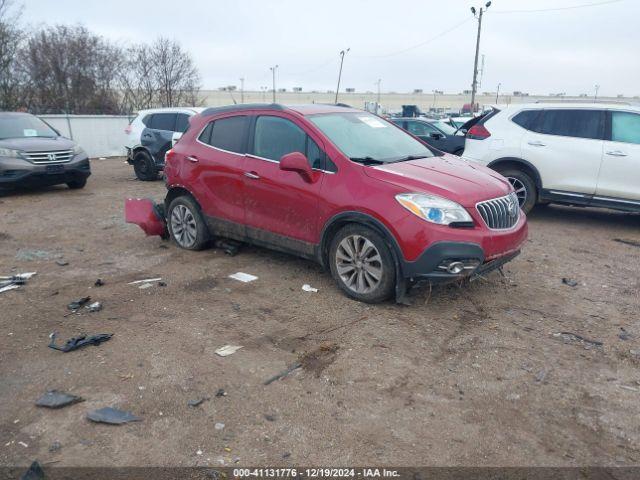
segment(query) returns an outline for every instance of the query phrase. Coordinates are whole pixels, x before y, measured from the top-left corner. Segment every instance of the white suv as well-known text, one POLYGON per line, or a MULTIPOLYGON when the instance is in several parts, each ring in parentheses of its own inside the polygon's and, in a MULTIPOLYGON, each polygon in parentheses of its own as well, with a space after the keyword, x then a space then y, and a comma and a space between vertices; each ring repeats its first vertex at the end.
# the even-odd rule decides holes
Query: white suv
POLYGON ((481 119, 468 130, 463 158, 490 167, 507 177, 517 192, 522 209, 527 213, 537 203, 561 203, 573 205, 603 207, 636 212, 640 211, 640 107, 615 104, 538 103, 513 105, 498 108, 481 119))

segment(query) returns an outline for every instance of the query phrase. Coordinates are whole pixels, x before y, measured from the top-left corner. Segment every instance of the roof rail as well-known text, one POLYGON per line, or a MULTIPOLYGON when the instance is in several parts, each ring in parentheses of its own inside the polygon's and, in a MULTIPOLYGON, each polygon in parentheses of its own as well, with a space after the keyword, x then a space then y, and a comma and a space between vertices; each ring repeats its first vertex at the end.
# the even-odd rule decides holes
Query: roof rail
POLYGON ((538 104, 551 103, 586 104, 615 104, 631 106, 637 106, 639 103, 635 102, 615 100, 597 99, 581 98, 575 99, 550 99, 538 100, 534 103, 538 104))
POLYGON ((240 111, 258 109, 262 109, 275 110, 282 111, 286 109, 283 105, 274 103, 270 104, 262 103, 253 103, 249 104, 242 104, 230 105, 219 107, 212 107, 208 108, 201 113, 202 116, 207 116, 214 115, 220 113, 235 111, 240 111))

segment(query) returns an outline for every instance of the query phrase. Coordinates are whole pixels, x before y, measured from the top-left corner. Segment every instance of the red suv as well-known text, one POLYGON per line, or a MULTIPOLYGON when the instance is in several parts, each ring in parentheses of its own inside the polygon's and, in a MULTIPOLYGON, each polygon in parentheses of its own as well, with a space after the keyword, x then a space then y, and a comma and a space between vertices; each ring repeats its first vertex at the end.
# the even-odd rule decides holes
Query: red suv
POLYGON ((143 200, 127 201, 127 221, 140 224, 148 234, 162 234, 166 229, 179 247, 194 250, 203 249, 215 235, 284 251, 315 260, 330 270, 340 288, 353 299, 376 303, 392 296, 402 297, 409 285, 419 280, 450 282, 497 268, 516 256, 527 236, 526 219, 510 184, 498 173, 432 149, 419 139, 375 115, 354 109, 335 106, 315 105, 288 107, 277 105, 240 105, 209 109, 191 118, 187 132, 166 156, 165 172, 168 191, 163 209, 143 200))

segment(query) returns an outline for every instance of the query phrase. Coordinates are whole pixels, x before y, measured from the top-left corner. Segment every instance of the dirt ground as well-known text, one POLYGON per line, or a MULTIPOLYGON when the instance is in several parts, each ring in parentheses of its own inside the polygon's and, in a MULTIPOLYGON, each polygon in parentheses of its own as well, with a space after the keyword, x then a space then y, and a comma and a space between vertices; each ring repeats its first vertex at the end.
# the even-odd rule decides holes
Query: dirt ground
POLYGON ((417 291, 413 306, 359 304, 342 295, 328 274, 311 262, 248 246, 233 258, 216 249, 189 253, 123 222, 123 206, 126 196, 164 198, 164 184, 136 182, 131 168, 120 159, 92 161, 93 174, 86 189, 75 192, 62 187, 0 195, 0 275, 38 271, 23 288, 0 294, 0 466, 28 465, 34 459, 63 466, 325 465, 553 466, 592 465, 626 465, 640 464, 640 249, 613 239, 640 240, 640 216, 608 211, 557 207, 540 208, 530 215, 530 239, 521 256, 505 268, 506 279, 495 273, 470 285, 417 291), (46 347, 53 330, 61 341, 81 333, 114 333, 112 340, 66 354, 46 347), (143 421, 117 426, 91 423, 85 417, 89 409, 114 406, 141 416, 143 421), (86 401, 55 411, 34 406, 35 399, 50 388, 82 396, 86 401), (103 311, 68 315, 66 304, 87 294, 104 305, 103 311), (167 285, 143 289, 127 282, 161 276, 167 285), (303 367, 265 387, 264 381, 302 359, 303 367), (239 271, 257 275, 259 279, 246 285, 227 277, 239 271), (244 347, 223 359, 213 351, 228 344, 244 347), (319 289, 318 294, 301 291, 305 282, 319 289), (197 407, 188 406, 189 399, 210 398, 197 407), (562 284, 563 276, 577 280, 576 288, 562 284), (560 331, 603 343, 598 345, 560 331), (106 284, 95 288, 98 277, 106 284))

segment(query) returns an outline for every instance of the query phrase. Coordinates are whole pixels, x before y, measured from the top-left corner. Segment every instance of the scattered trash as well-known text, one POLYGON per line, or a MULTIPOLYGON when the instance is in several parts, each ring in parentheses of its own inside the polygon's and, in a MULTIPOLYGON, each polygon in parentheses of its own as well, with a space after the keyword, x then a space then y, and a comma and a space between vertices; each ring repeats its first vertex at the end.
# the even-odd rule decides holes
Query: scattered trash
POLYGON ((204 397, 199 399, 194 400, 190 400, 187 402, 188 406, 192 407, 196 407, 203 403, 205 401, 209 400, 209 398, 208 397, 204 397))
POLYGON ((201 456, 203 453, 203 451, 199 449, 196 451, 196 455, 201 456))
POLYGON ((285 452, 284 454, 283 452, 282 458, 285 459, 289 458, 291 455, 291 453, 289 452, 285 452))
POLYGON ((28 279, 37 274, 34 272, 28 272, 20 274, 11 276, 4 276, 0 277, 0 293, 18 288, 22 285, 26 284, 28 279))
POLYGON ((102 279, 98 278, 94 283, 95 288, 96 287, 100 287, 105 285, 105 283, 102 279))
POLYGON ((640 248, 640 241, 626 239, 614 238, 616 239, 612 239, 616 242, 640 248))
POLYGON ((58 441, 54 441, 49 447, 48 451, 52 453, 61 449, 62 447, 61 443, 58 441))
POLYGON ((44 472, 38 461, 34 461, 30 466, 28 470, 20 477, 20 480, 44 480, 45 476, 44 472))
POLYGON ((624 385, 620 385, 620 388, 631 391, 636 392, 640 392, 640 390, 636 388, 629 386, 624 385))
POLYGON ((26 448, 28 448, 28 444, 22 441, 18 441, 20 442, 16 442, 20 445, 26 448))
POLYGON ((562 281, 562 283, 571 287, 575 287, 578 286, 578 282, 572 279, 568 278, 563 278, 562 281))
POLYGON ((225 346, 218 348, 215 352, 218 356, 225 357, 234 354, 235 352, 244 347, 240 346, 226 345, 225 346))
POLYGON ((93 422, 117 425, 135 421, 140 421, 143 419, 136 416, 129 412, 123 411, 110 407, 107 407, 92 411, 87 414, 87 418, 93 422))
POLYGON ((544 369, 542 369, 536 374, 535 379, 536 382, 540 383, 544 381, 546 377, 548 372, 544 369))
POLYGON ((55 390, 48 391, 36 400, 36 406, 56 409, 84 401, 82 397, 55 390))
POLYGON ((276 421, 276 417, 275 415, 265 414, 264 416, 266 420, 272 422, 276 421))
POLYGON ((145 279, 133 281, 128 283, 128 285, 142 284, 147 283, 158 282, 162 280, 162 278, 148 278, 150 279, 145 279))
POLYGON ((561 337, 565 340, 570 341, 578 341, 599 347, 603 345, 603 342, 596 340, 589 339, 577 334, 570 332, 560 332, 553 335, 557 337, 561 337))
POLYGON ((153 287, 153 284, 151 283, 145 283, 141 285, 140 284, 139 289, 147 289, 153 287))
POLYGON ((214 426, 215 430, 223 430, 225 428, 225 424, 220 422, 216 422, 214 426))
POLYGON ((225 254, 230 256, 234 256, 238 254, 240 247, 240 243, 229 240, 219 239, 214 242, 214 247, 220 249, 224 250, 225 254))
POLYGON ((71 311, 75 311, 79 309, 83 306, 90 301, 91 297, 90 296, 86 296, 73 301, 67 305, 67 308, 71 311))
POLYGON ((159 281, 161 282, 158 282, 158 286, 161 287, 166 287, 167 285, 167 283, 163 281, 159 281))
POLYGON ((217 398, 227 396, 227 394, 225 390, 221 388, 219 389, 218 389, 215 395, 217 398))
POLYGON ((619 339, 624 341, 632 339, 632 335, 628 332, 622 327, 620 327, 620 332, 618 335, 619 339))
POLYGON ((95 302, 85 307, 89 312, 97 312, 102 310, 102 304, 99 302, 95 302))
POLYGON ((68 266, 69 264, 69 262, 65 260, 56 260, 55 264, 56 263, 59 266, 68 266))
POLYGON ((258 278, 259 277, 253 275, 241 272, 236 273, 228 276, 231 278, 237 280, 241 282, 246 283, 257 280, 258 278))
POLYGON ((292 365, 283 371, 275 375, 264 382, 265 386, 270 384, 287 376, 293 372, 294 371, 302 367, 302 363, 301 362, 297 362, 292 365))
POLYGON ((302 287, 302 290, 306 292, 310 292, 317 293, 318 291, 318 289, 313 287, 308 284, 304 284, 302 287))
POLYGON ((73 337, 65 342, 65 344, 61 346, 55 344, 56 333, 55 332, 50 335, 50 342, 48 346, 50 348, 64 352, 72 351, 88 345, 98 345, 103 342, 108 341, 114 334, 98 334, 88 337, 84 335, 77 337, 73 337))

